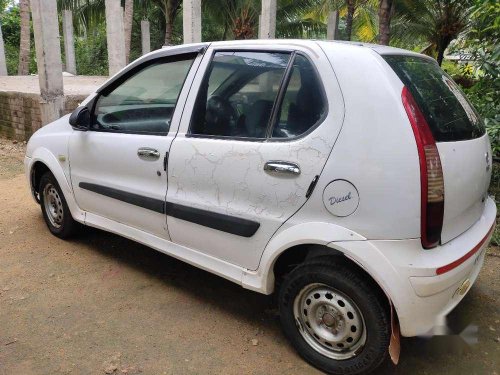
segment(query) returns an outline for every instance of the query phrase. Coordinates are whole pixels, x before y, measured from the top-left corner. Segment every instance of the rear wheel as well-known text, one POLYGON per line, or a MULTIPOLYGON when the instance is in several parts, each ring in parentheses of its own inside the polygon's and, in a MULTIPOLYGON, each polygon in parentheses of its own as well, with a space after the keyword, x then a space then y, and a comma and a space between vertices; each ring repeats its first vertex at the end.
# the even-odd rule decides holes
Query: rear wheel
POLYGON ((279 303, 281 324, 286 335, 300 355, 311 364, 328 373, 360 374, 372 371, 383 362, 387 354, 390 336, 390 321, 384 297, 374 289, 370 281, 361 274, 344 263, 327 258, 317 258, 299 266, 286 276, 280 291, 279 303))
POLYGON ((46 172, 41 178, 39 187, 41 208, 46 223, 51 233, 60 238, 68 238, 76 232, 78 224, 72 217, 63 194, 54 176, 50 172, 46 172))

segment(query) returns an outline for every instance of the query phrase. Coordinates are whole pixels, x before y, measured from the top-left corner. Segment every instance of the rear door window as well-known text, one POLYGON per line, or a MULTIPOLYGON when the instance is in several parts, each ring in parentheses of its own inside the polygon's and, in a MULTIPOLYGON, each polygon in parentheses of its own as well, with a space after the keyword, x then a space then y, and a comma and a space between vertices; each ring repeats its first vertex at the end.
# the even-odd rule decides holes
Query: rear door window
POLYGON ((316 125, 326 112, 326 105, 322 87, 314 68, 307 58, 300 55, 296 55, 292 68, 291 73, 281 105, 278 115, 277 122, 274 127, 272 135, 273 138, 293 138, 302 135, 311 129, 316 125))
POLYGON ((385 55, 383 57, 410 91, 424 115, 437 142, 456 141, 467 140, 477 138, 485 134, 485 129, 480 117, 455 82, 441 69, 437 63, 429 59, 415 56, 385 55))
POLYGON ((291 54, 287 52, 226 51, 215 52, 209 69, 200 88, 191 121, 190 134, 201 135, 244 138, 264 139, 270 124, 272 112, 291 54))

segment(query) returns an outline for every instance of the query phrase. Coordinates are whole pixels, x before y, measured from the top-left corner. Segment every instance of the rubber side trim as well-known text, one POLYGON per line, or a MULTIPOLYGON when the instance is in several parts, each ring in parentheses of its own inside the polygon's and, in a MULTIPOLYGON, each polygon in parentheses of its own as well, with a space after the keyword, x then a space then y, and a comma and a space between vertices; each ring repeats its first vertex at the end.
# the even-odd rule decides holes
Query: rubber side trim
POLYGON ((147 209, 183 220, 232 234, 244 237, 252 237, 260 227, 260 223, 245 219, 233 216, 181 205, 152 198, 108 187, 90 183, 80 182, 79 187, 83 189, 147 209))
POLYGON ((254 235, 260 226, 260 223, 245 219, 233 216, 195 208, 167 202, 166 205, 166 211, 167 215, 183 220, 236 235, 244 237, 250 237, 254 235))
POLYGON ((165 202, 162 200, 155 199, 132 193, 100 185, 89 183, 84 182, 80 182, 79 185, 80 188, 87 190, 112 198, 156 212, 164 214, 165 212, 165 202))

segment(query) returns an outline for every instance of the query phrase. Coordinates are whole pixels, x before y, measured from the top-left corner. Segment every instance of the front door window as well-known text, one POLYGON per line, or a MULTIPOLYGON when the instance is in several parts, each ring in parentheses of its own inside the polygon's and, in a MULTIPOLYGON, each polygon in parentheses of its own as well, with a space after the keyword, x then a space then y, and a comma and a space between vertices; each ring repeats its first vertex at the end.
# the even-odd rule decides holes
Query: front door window
POLYGON ((93 130, 141 134, 164 134, 168 133, 174 109, 185 79, 193 61, 192 57, 184 60, 169 62, 158 62, 148 65, 110 92, 104 93, 98 99, 94 112, 94 122, 92 126, 93 130))

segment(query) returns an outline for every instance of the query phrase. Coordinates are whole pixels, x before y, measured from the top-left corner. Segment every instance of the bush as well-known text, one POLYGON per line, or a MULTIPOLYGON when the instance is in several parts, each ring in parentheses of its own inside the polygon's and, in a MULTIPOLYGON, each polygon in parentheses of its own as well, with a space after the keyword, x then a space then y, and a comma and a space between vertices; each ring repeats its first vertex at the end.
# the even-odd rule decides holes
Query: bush
POLYGON ((93 29, 88 33, 87 37, 75 37, 75 51, 78 75, 103 76, 108 76, 108 60, 106 38, 106 32, 105 25, 101 24, 100 26, 93 29))

